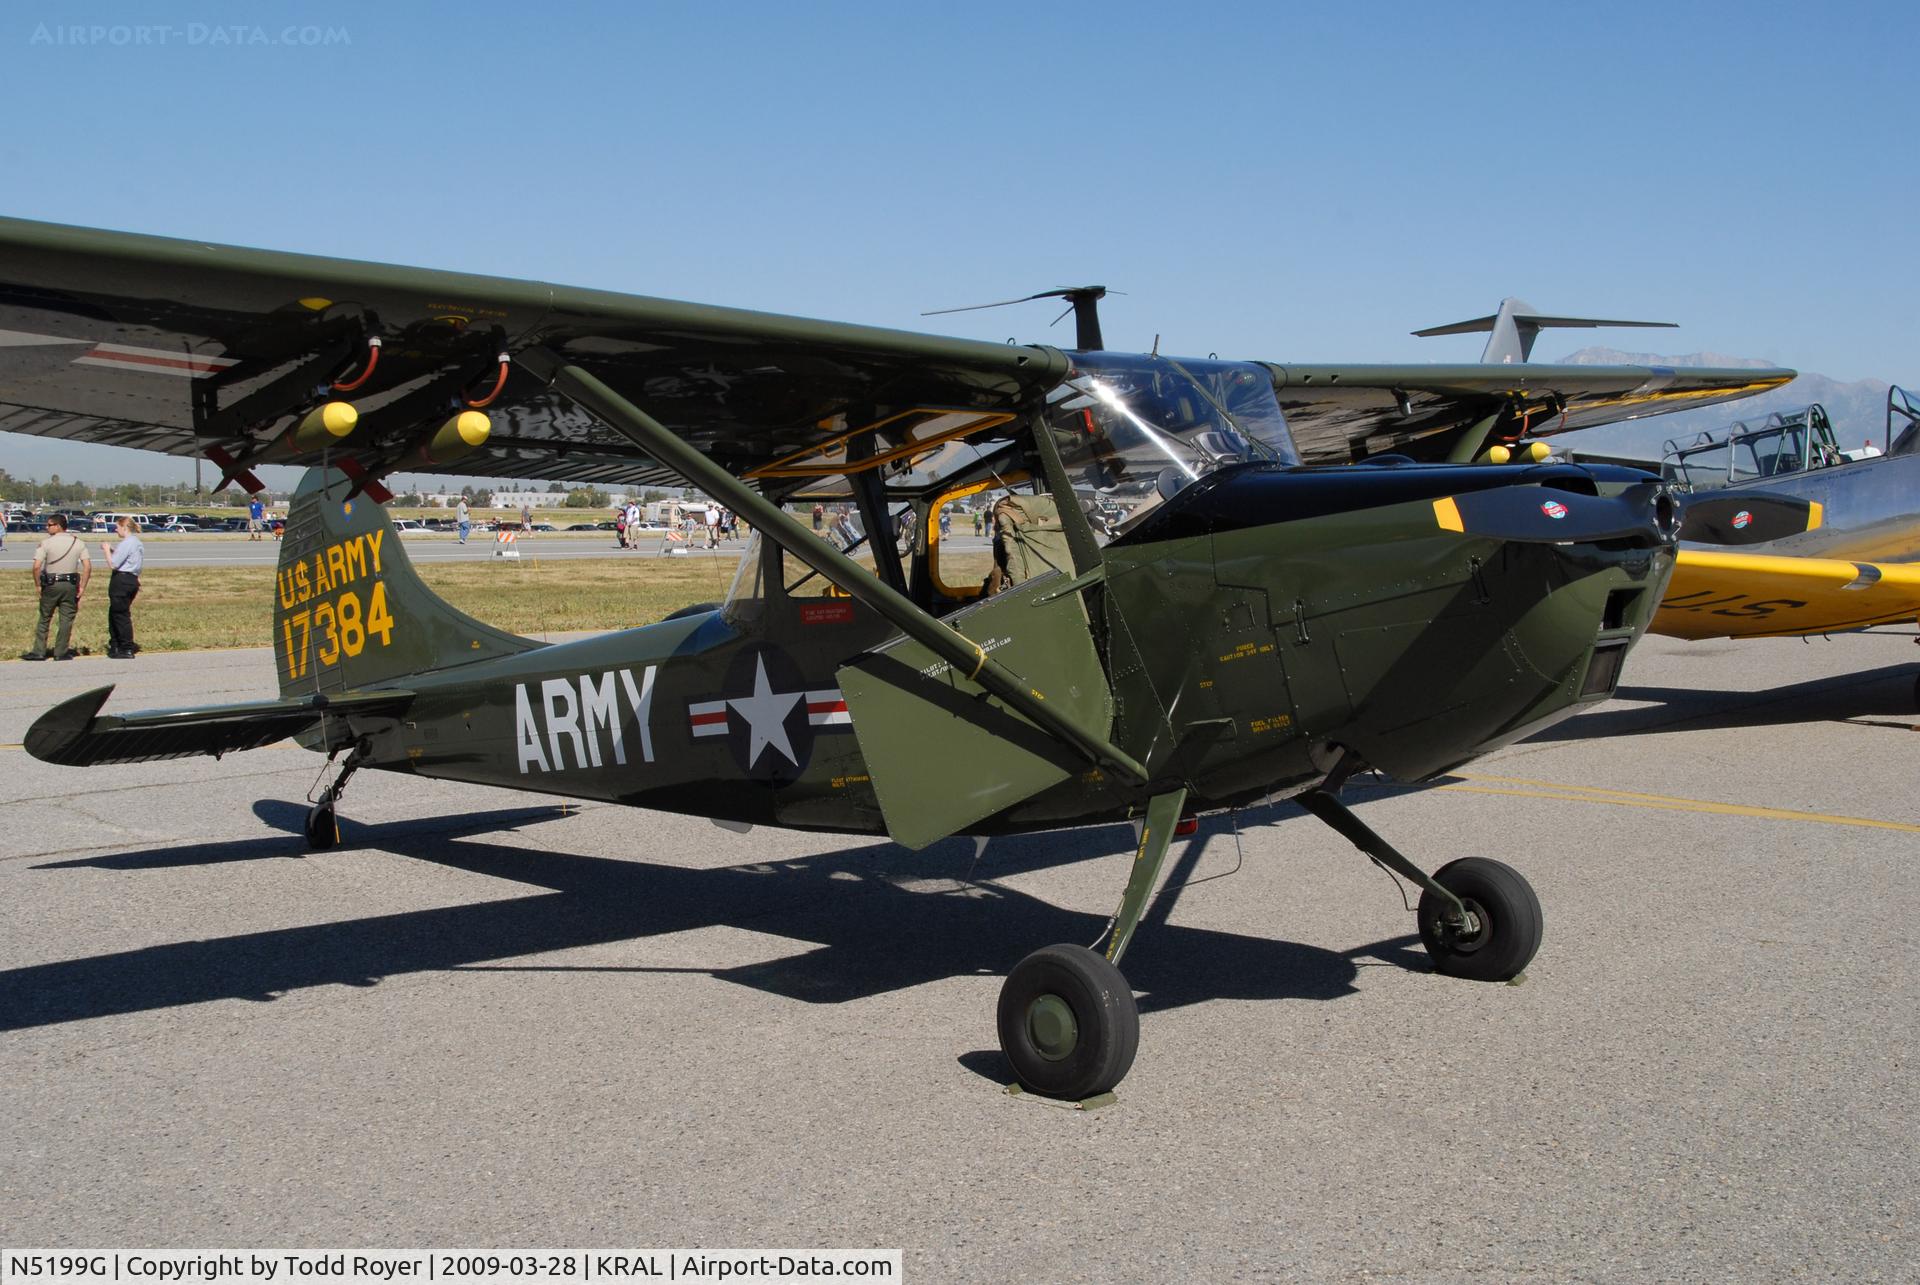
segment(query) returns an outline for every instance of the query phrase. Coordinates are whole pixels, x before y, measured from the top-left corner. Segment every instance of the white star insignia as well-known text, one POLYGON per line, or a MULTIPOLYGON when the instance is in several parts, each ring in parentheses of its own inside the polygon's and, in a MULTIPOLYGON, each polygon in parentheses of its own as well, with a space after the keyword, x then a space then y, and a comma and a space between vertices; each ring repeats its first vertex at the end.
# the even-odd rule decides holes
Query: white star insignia
POLYGON ((748 768, 753 768, 763 750, 770 745, 797 767, 798 762, 785 728, 785 720, 793 708, 804 696, 804 692, 779 694, 772 692, 762 656, 756 658, 756 679, 753 693, 749 697, 730 699, 726 703, 747 721, 750 737, 748 768))

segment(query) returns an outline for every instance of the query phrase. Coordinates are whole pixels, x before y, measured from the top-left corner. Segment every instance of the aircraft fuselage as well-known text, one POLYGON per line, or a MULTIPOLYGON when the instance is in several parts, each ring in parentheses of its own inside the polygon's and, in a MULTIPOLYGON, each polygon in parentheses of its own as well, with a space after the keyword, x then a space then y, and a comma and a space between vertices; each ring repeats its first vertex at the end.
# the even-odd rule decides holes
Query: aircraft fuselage
MULTIPOLYGON (((1598 470, 1557 470, 1553 490, 1519 469, 1404 466, 1360 469, 1251 469, 1209 481, 1103 551, 1104 579, 1085 596, 1111 687, 1111 737, 1150 769, 1150 784, 1127 786, 1089 767, 969 827, 980 834, 1121 819, 1170 779, 1187 781, 1196 810, 1310 788, 1344 748, 1402 780, 1426 778, 1527 734, 1612 691, 1625 650, 1642 634, 1672 566, 1672 540, 1640 496, 1598 470), (1434 502, 1458 491, 1520 485, 1541 496, 1541 538, 1509 539, 1446 528, 1434 502), (1551 509, 1585 505, 1621 508, 1613 539, 1554 542, 1551 509)), ((886 622, 844 596, 789 598, 776 591, 694 616, 410 677, 403 684, 416 695, 405 719, 366 736, 363 766, 791 828, 882 834, 888 829, 837 669, 894 633, 886 622)), ((1068 577, 1053 572, 1014 591, 1041 596, 1068 577)), ((970 607, 947 619, 964 631, 970 607)))

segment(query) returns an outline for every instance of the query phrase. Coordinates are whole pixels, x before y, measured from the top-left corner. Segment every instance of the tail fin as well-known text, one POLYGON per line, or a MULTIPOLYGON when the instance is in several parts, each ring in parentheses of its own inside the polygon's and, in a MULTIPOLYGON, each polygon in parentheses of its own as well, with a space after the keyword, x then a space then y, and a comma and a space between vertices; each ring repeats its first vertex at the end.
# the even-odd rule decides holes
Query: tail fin
POLYGON ((1424 337, 1481 332, 1492 332, 1480 359, 1482 363, 1518 363, 1527 361, 1540 331, 1547 328, 1651 327, 1675 328, 1677 323, 1563 317, 1537 313, 1530 305, 1516 298, 1503 299, 1496 314, 1412 332, 1416 337, 1424 337))
POLYGON ((498 630, 460 612, 432 593, 419 579, 384 508, 364 495, 352 497, 353 481, 337 470, 315 468, 307 471, 294 496, 279 555, 274 622, 274 642, 283 697, 360 688, 455 665, 518 653, 543 644, 498 630))

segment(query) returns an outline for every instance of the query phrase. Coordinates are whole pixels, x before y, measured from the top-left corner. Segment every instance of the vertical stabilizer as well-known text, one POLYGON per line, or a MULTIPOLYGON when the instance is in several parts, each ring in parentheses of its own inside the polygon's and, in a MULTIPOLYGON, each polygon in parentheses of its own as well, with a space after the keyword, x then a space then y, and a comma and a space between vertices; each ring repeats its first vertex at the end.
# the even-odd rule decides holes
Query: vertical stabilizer
POLYGON ((364 494, 355 496, 351 479, 337 470, 315 468, 306 472, 294 496, 281 545, 275 586, 274 643, 282 696, 339 692, 483 659, 514 654, 543 644, 493 628, 455 609, 428 589, 416 574, 384 507, 364 494))
POLYGON ((1491 332, 1480 359, 1482 363, 1501 364, 1527 362, 1540 331, 1549 328, 1650 327, 1675 328, 1677 323, 1568 317, 1539 313, 1523 300, 1510 297, 1502 300, 1497 312, 1492 315, 1411 332, 1418 337, 1491 332))

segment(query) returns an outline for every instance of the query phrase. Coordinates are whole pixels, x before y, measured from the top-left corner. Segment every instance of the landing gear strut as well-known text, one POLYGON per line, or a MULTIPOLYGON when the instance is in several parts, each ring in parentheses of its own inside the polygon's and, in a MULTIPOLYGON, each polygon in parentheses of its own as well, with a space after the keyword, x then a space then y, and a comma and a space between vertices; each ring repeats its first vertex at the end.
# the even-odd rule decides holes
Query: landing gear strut
POLYGON ((1087 1099, 1112 1090, 1129 1070, 1138 1048, 1139 1016, 1133 993, 1118 966, 1144 911, 1178 823, 1187 792, 1180 788, 1151 799, 1127 886, 1108 933, 1106 954, 1073 944, 1052 945, 1027 956, 1014 967, 1003 986, 997 1012, 1000 1044, 1021 1085, 1039 1094, 1066 1099, 1087 1099))
POLYGON ((359 766, 361 756, 357 747, 347 758, 340 773, 313 804, 306 815, 304 829, 309 851, 330 851, 340 840, 335 804, 344 792, 348 782, 359 766))
MULTIPOLYGON (((1502 862, 1481 858, 1465 858, 1449 863, 1430 877, 1369 828, 1324 787, 1299 796, 1296 801, 1379 864, 1422 888, 1418 911, 1419 934, 1438 972, 1481 981, 1507 981, 1521 973, 1539 949, 1543 933, 1543 914, 1537 897, 1525 878, 1502 862)), ((1344 781, 1344 774, 1337 770, 1331 781, 1344 781)))

